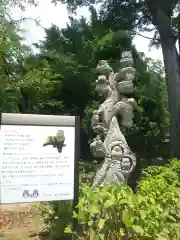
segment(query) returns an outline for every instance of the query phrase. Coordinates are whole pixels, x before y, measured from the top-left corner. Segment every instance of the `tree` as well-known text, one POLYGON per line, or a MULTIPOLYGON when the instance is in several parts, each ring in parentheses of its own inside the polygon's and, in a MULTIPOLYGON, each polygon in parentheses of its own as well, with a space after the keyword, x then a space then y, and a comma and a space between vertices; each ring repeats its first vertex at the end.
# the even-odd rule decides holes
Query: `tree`
POLYGON ((0 15, 1 24, 0 29, 0 76, 1 90, 1 94, 0 105, 1 111, 17 111, 16 100, 17 100, 16 95, 15 95, 8 89, 16 82, 15 75, 15 66, 17 63, 17 59, 23 55, 23 53, 25 53, 27 49, 22 43, 21 45, 21 39, 18 33, 18 28, 14 21, 11 21, 8 16, 9 11, 8 4, 9 2, 5 1, 1 1, 0 6, 1 6, 0 15))
MULTIPOLYGON (((117 58, 119 60, 122 50, 130 48, 131 44, 131 37, 124 31, 111 32, 107 29, 104 26, 97 15, 95 9, 91 8, 91 19, 88 23, 83 17, 79 20, 70 17, 70 22, 66 28, 60 30, 55 26, 50 27, 52 28, 46 30, 46 36, 44 41, 40 45, 41 54, 47 57, 49 63, 54 71, 62 75, 63 76, 61 90, 54 95, 55 98, 63 101, 64 110, 64 114, 70 114, 79 115, 83 120, 86 115, 86 110, 88 107, 92 109, 91 105, 93 101, 99 100, 94 90, 95 89, 96 77, 94 70, 98 62, 102 58, 109 59, 113 64, 117 58)), ((86 124, 82 124, 83 127, 82 132, 82 141, 84 153, 89 153, 88 149, 89 147, 87 143, 90 137, 90 132, 86 129, 90 127, 86 124)))
POLYGON ((42 99, 46 92, 46 98, 48 92, 52 86, 53 82, 51 79, 52 78, 52 74, 51 70, 46 62, 39 59, 35 56, 31 56, 31 52, 29 48, 22 43, 22 39, 19 35, 19 30, 18 26, 15 22, 8 19, 8 17, 2 15, 1 27, 0 30, 1 34, 0 41, 0 70, 1 90, 1 94, 0 107, 2 112, 5 111, 27 113, 38 112, 38 105, 42 99), (36 104, 36 111, 34 108, 36 104))
MULTIPOLYGON (((82 120, 82 155, 84 159, 91 159, 88 142, 92 137, 90 129, 90 119, 93 110, 100 101, 94 90, 96 76, 94 70, 97 64, 100 59, 107 59, 116 71, 122 51, 132 49, 135 62, 135 67, 139 75, 136 85, 136 97, 141 107, 149 110, 135 116, 135 125, 131 132, 126 132, 132 145, 136 148, 137 137, 147 151, 143 153, 141 148, 134 150, 141 156, 147 152, 151 153, 154 145, 162 139, 168 125, 167 121, 166 110, 163 106, 166 95, 162 73, 155 67, 158 65, 150 60, 144 60, 135 49, 132 45, 132 34, 124 30, 127 25, 122 28, 114 27, 106 20, 106 15, 101 15, 91 6, 91 17, 89 22, 83 18, 77 20, 71 17, 70 22, 65 28, 61 29, 54 25, 50 28, 46 30, 46 39, 36 46, 41 50, 39 54, 34 55, 27 47, 22 44, 21 39, 18 34, 18 25, 14 22, 5 18, 2 19, 4 24, 1 33, 0 43, 1 57, 0 79, 1 81, 1 94, 0 105, 1 111, 28 113, 80 115, 82 120)), ((129 28, 133 28, 132 21, 128 24, 129 28)))
MULTIPOLYGON (((96 77, 94 71, 96 65, 100 59, 107 59, 116 71, 121 53, 124 50, 133 49, 133 55, 135 62, 135 67, 139 75, 136 84, 136 99, 139 100, 140 107, 145 110, 140 114, 136 114, 135 123, 134 127, 131 132, 127 132, 128 137, 131 144, 140 157, 152 157, 152 153, 156 154, 154 146, 162 140, 168 128, 167 100, 167 96, 163 74, 163 70, 159 63, 154 62, 150 59, 145 59, 136 51, 132 45, 132 38, 127 31, 120 30, 116 31, 108 31, 95 10, 91 8, 92 14, 91 19, 88 23, 85 19, 76 20, 72 18, 66 28, 60 30, 56 25, 46 30, 46 35, 45 40, 41 42, 40 46, 35 45, 41 49, 40 56, 46 58, 53 71, 61 75, 59 88, 51 96, 55 100, 63 102, 63 110, 54 112, 57 114, 67 114, 80 115, 82 120, 82 144, 83 154, 89 155, 88 142, 92 137, 90 125, 90 121, 93 109, 100 103, 100 99, 96 94, 94 90, 96 77), (136 142, 141 142, 141 147, 137 146, 136 142), (145 149, 148 151, 141 151, 145 149)), ((91 157, 87 156, 84 159, 91 157)))
MULTIPOLYGON (((157 154, 162 154, 157 151, 157 147, 164 138, 166 134, 169 130, 169 117, 167 95, 167 91, 165 81, 160 63, 149 58, 143 59, 144 68, 141 64, 140 66, 135 65, 137 71, 139 75, 135 83, 135 98, 137 99, 139 107, 141 108, 141 112, 135 112, 134 124, 132 128, 128 132, 128 139, 131 144, 135 147, 135 152, 140 153, 139 157, 143 157, 151 161, 153 157, 157 157, 157 154), (144 148, 144 152, 143 152, 140 148, 144 148)), ((142 61, 140 57, 138 58, 142 61)))
MULTIPOLYGON (((159 33, 162 50, 164 59, 164 63, 166 75, 166 79, 169 99, 169 106, 171 118, 172 127, 171 128, 171 157, 180 157, 179 137, 180 131, 180 57, 176 48, 176 44, 177 38, 180 44, 179 38, 173 25, 173 13, 176 7, 178 7, 178 1, 173 0, 168 2, 148 0, 146 2, 149 11, 152 17, 152 23, 156 26, 159 33)), ((180 21, 180 13, 178 13, 178 17, 180 21)), ((177 29, 179 33, 180 29, 177 29)))
POLYGON ((22 39, 19 34, 20 30, 18 23, 20 21, 15 21, 11 18, 10 11, 11 7, 18 6, 24 10, 26 4, 36 4, 34 0, 2 0, 0 3, 0 19, 1 23, 0 30, 0 87, 1 85, 0 92, 1 90, 0 108, 1 112, 19 112, 18 104, 19 100, 19 96, 20 96, 16 90, 17 82, 21 80, 20 75, 23 75, 16 71, 19 67, 21 59, 30 54, 30 49, 22 43, 22 39))
MULTIPOLYGON (((22 44, 21 39, 18 34, 18 27, 16 23, 3 17, 0 42, 1 58, 0 78, 1 82, 1 94, 0 105, 1 111, 28 113, 60 114, 73 115, 80 115, 82 120, 82 146, 84 159, 89 159, 89 147, 88 142, 92 137, 89 126, 91 115, 93 110, 100 101, 94 90, 96 76, 94 70, 99 60, 103 58, 108 60, 115 70, 123 50, 133 49, 132 44, 132 35, 122 29, 114 28, 113 31, 109 29, 110 25, 103 17, 103 15, 99 15, 95 9, 91 6, 91 18, 89 22, 83 18, 77 20, 71 17, 70 22, 64 29, 59 29, 56 25, 46 30, 46 39, 40 43, 35 45, 40 49, 40 54, 34 55, 27 47, 22 44)), ((143 60, 134 49, 134 53, 135 67, 139 73, 139 77, 136 85, 137 89, 136 94, 141 106, 148 105, 148 111, 144 111, 141 115, 137 115, 135 119, 135 125, 131 132, 126 132, 133 145, 136 141, 141 139, 145 147, 149 146, 149 148, 163 137, 164 131, 167 125, 165 111, 162 106, 166 94, 163 89, 164 85, 159 84, 161 72, 154 71, 151 75, 146 65, 156 66, 157 63, 153 64, 143 60), (142 95, 147 95, 146 99, 142 95), (157 113, 161 113, 159 118, 157 113), (155 74, 157 76, 154 80, 155 74)))
MULTIPOLYGON (((38 56, 29 55, 28 57, 24 57, 17 67, 16 78, 16 83, 12 86, 12 90, 16 91, 19 96, 19 100, 18 105, 20 113, 35 113, 44 112, 44 105, 48 106, 49 104, 53 107, 52 101, 50 97, 55 88, 59 82, 58 80, 61 79, 61 76, 54 72, 51 68, 47 61, 48 60, 43 59, 38 56)), ((63 102, 58 102, 61 106, 63 102)))
MULTIPOLYGON (((111 20, 115 21, 115 26, 118 27, 122 22, 126 22, 126 27, 129 28, 129 24, 134 27, 134 30, 138 29, 152 31, 152 28, 148 28, 153 23, 153 29, 160 38, 153 39, 155 44, 160 43, 162 48, 166 77, 166 82, 168 91, 169 107, 171 119, 171 157, 180 157, 179 137, 180 135, 180 66, 180 57, 176 47, 177 40, 180 44, 180 11, 179 13, 180 4, 179 0, 171 0, 167 1, 161 0, 123 0, 119 1, 115 0, 108 1, 104 0, 101 0, 102 7, 100 12, 104 12, 104 21, 111 20), (117 8, 118 9, 122 10, 117 12, 117 8)), ((56 0, 63 3, 67 3, 69 8, 74 11, 78 6, 87 6, 90 4, 95 4, 97 0, 86 0, 82 1, 74 0, 56 0)))

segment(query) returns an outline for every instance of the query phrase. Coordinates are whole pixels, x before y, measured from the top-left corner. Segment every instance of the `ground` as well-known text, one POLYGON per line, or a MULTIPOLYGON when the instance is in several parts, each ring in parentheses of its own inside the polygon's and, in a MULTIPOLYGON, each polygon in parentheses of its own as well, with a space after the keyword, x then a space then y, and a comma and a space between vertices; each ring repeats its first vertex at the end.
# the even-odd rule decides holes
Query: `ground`
POLYGON ((10 205, 6 204, 2 205, 0 205, 0 240, 38 240, 40 239, 39 234, 41 230, 42 227, 39 213, 35 205, 29 204, 16 204, 10 205))

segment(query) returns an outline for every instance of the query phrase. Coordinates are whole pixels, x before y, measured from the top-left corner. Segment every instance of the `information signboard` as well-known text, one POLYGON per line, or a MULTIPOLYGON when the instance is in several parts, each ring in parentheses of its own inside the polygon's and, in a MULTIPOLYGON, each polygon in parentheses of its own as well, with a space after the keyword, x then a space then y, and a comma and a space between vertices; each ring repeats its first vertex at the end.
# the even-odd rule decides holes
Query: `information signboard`
POLYGON ((0 139, 0 203, 11 203, 34 202, 48 201, 65 200, 73 200, 77 199, 78 189, 78 171, 79 149, 79 118, 71 116, 34 115, 26 114, 9 114, 3 113, 1 116, 0 139))

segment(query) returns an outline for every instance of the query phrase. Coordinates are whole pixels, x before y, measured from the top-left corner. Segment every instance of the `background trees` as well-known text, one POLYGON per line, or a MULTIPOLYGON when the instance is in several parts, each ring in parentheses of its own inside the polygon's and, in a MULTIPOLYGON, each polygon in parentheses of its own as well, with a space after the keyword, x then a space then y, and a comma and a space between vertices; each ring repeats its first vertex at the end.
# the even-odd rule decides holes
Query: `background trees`
MULTIPOLYGON (((122 28, 120 27, 130 30, 134 34, 138 30, 155 31, 155 35, 151 43, 157 44, 161 45, 163 54, 166 78, 166 83, 168 91, 169 104, 169 108, 171 119, 171 156, 180 157, 180 152, 178 136, 180 135, 180 127, 178 123, 180 122, 180 69, 178 49, 176 47, 176 42, 180 42, 180 14, 179 10, 180 6, 179 0, 172 0, 165 3, 164 1, 160 0, 129 0, 131 1, 124 0, 118 1, 114 0, 110 1, 102 0, 97 3, 101 3, 100 12, 104 24, 113 31, 122 28)), ((96 0, 87 0, 83 1, 71 0, 55 0, 58 2, 67 3, 70 10, 73 11, 79 6, 95 4, 96 0)))
MULTIPOLYGON (((174 0, 167 3, 157 0, 146 0, 137 2, 132 0, 113 0, 103 1, 98 13, 93 6, 90 7, 91 17, 88 22, 83 18, 76 20, 71 16, 70 23, 63 29, 59 29, 56 25, 46 30, 46 38, 40 43, 35 45, 39 51, 37 55, 23 44, 19 34, 19 28, 18 23, 11 20, 8 13, 9 4, 20 3, 23 8, 22 1, 0 1, 0 16, 1 20, 0 31, 0 82, 1 86, 0 111, 5 112, 19 112, 24 113, 80 115, 81 119, 81 138, 82 160, 94 166, 88 143, 93 137, 90 126, 90 121, 92 113, 101 100, 96 94, 94 90, 96 76, 94 70, 99 59, 107 59, 116 71, 123 50, 132 50, 137 75, 135 83, 135 96, 141 111, 136 113, 133 128, 125 132, 132 149, 137 153, 137 167, 131 180, 133 187, 139 175, 139 168, 154 163, 153 158, 163 154, 158 150, 161 143, 169 129, 168 94, 167 96, 166 82, 169 95, 170 111, 172 123, 172 155, 179 156, 177 137, 179 137, 179 87, 179 57, 174 45, 179 38, 179 13, 177 12, 178 2, 174 0), (132 44, 132 39, 138 29, 155 30, 155 38, 151 40, 151 44, 161 45, 163 50, 166 76, 165 84, 164 69, 160 63, 146 57, 138 52, 132 44)), ((104 203, 106 202, 109 210, 112 206, 111 220, 118 220, 109 225, 107 219, 101 219, 101 225, 96 226, 97 218, 93 217, 91 224, 87 218, 88 226, 83 235, 92 230, 90 225, 98 227, 99 232, 105 231, 111 234, 124 234, 124 230, 130 235, 158 238, 179 239, 179 228, 177 214, 179 210, 176 206, 179 202, 179 195, 177 191, 179 184, 179 162, 175 160, 168 165, 161 167, 150 167, 144 172, 135 194, 128 188, 115 189, 111 188, 102 190, 102 195, 112 198, 104 201, 103 212, 106 207, 104 203), (111 226, 122 221, 124 225, 118 231, 111 226), (131 216, 131 222, 129 222, 129 212, 131 216), (124 202, 126 206, 123 212, 124 202), (145 214, 148 208, 149 214, 145 214), (120 201, 118 197, 122 194, 120 201)), ((54 227, 59 239, 59 230, 64 236, 64 228, 71 215, 68 201, 62 204, 56 203, 51 205, 52 209, 45 212, 45 219, 49 227, 54 227)), ((97 199, 96 192, 92 192, 84 185, 80 194, 82 200, 86 196, 86 203, 91 205, 90 214, 94 208, 94 213, 102 216, 101 211, 97 212, 97 199)), ((96 2, 89 0, 60 0, 68 4, 72 11, 79 5, 87 5, 96 2)), ((82 204, 82 209, 79 209, 83 216, 87 209, 82 204)), ((87 175, 85 176, 89 184, 90 179, 87 175)), ((85 177, 80 175, 82 183, 85 177)))
MULTIPOLYGON (((107 2, 101 10, 97 12, 94 7, 90 7, 91 17, 89 22, 83 18, 77 20, 71 17, 70 22, 63 30, 54 25, 47 29, 45 39, 38 44, 34 44, 39 49, 39 54, 34 54, 30 49, 23 45, 19 33, 19 25, 11 20, 4 14, 3 26, 0 43, 1 57, 0 73, 1 85, 1 94, 0 105, 1 111, 6 112, 36 113, 53 114, 79 115, 82 120, 82 137, 82 157, 84 161, 92 161, 88 142, 93 138, 90 126, 90 120, 92 112, 100 101, 94 90, 96 76, 94 70, 97 64, 100 59, 107 59, 116 71, 117 70, 122 51, 127 50, 132 50, 137 76, 135 83, 136 91, 135 96, 142 111, 135 114, 135 123, 132 129, 125 132, 131 146, 138 156, 149 159, 158 155, 158 146, 163 139, 169 127, 169 116, 167 108, 167 93, 165 84, 163 68, 160 63, 147 58, 138 52, 132 44, 132 39, 134 32, 136 15, 129 16, 128 4, 124 4, 118 5, 124 17, 116 20, 117 26, 112 21, 111 11, 116 11, 117 9, 108 10, 111 2, 107 2)), ((131 14, 133 13, 135 6, 131 10, 131 14)))

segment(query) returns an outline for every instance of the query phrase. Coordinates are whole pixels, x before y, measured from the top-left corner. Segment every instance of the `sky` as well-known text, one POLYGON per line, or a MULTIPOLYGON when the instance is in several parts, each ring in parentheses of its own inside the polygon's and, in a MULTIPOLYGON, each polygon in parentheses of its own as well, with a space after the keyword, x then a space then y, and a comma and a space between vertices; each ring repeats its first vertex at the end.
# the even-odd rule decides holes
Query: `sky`
MULTIPOLYGON (((37 26, 35 22, 31 20, 25 20, 21 23, 21 27, 26 31, 22 34, 25 38, 25 42, 29 45, 43 39, 45 35, 44 28, 49 28, 53 23, 61 28, 65 27, 68 22, 68 12, 65 5, 60 4, 54 5, 51 2, 51 0, 39 0, 39 3, 37 7, 31 6, 27 6, 25 11, 23 13, 18 7, 11 9, 12 17, 16 20, 23 18, 30 18, 39 20, 41 26, 37 26)), ((146 56, 154 59, 158 59, 162 60, 162 54, 161 49, 158 50, 154 48, 150 50, 148 46, 149 42, 149 39, 139 36, 135 36, 133 42, 139 52, 144 52, 146 56)), ((87 8, 82 8, 77 11, 77 19, 82 15, 88 19, 89 13, 87 8)), ((153 33, 140 33, 147 37, 152 37, 153 33)))

